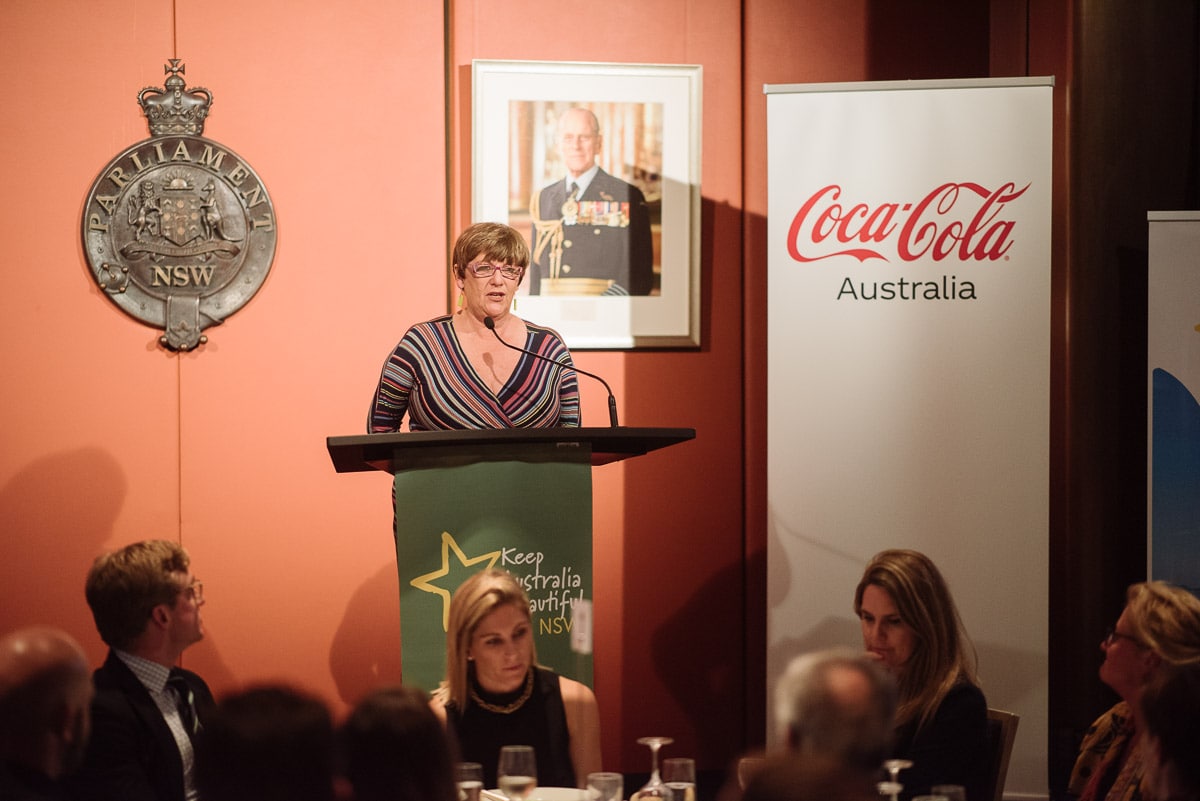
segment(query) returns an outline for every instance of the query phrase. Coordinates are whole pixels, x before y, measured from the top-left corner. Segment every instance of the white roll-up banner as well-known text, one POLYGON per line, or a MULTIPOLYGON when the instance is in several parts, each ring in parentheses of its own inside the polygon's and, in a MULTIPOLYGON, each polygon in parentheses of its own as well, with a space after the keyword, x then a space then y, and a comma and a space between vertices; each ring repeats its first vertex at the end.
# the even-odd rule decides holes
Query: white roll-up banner
MULTIPOLYGON (((1052 78, 766 86, 768 125, 768 689, 797 653, 837 645, 863 645, 852 597, 866 562, 883 548, 913 548, 930 556, 947 579, 979 658, 979 675, 989 706, 1022 716, 1005 787, 1008 797, 1048 797, 1047 761, 1048 561, 1051 265, 1052 78)), ((768 714, 768 741, 777 739, 773 713, 768 714)))
POLYGON ((1148 319, 1148 490, 1149 577, 1169 581, 1200 593, 1200 409, 1195 396, 1200 389, 1200 272, 1197 268, 1197 255, 1200 251, 1200 211, 1149 212, 1148 319))

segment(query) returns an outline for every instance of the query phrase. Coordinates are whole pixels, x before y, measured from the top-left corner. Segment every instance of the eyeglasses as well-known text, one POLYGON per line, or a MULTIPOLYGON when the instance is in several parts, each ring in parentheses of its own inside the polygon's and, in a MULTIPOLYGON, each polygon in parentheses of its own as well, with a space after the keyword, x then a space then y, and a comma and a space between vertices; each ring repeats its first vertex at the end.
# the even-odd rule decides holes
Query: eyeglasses
POLYGON ((1105 646, 1110 646, 1116 641, 1120 639, 1126 639, 1135 645, 1140 648, 1146 648, 1147 646, 1135 637, 1117 631, 1113 628, 1109 628, 1103 641, 1105 646))
POLYGON ((182 592, 186 593, 189 599, 201 604, 204 600, 203 589, 203 582, 197 580, 187 587, 183 588, 182 592))
POLYGON ((486 262, 479 262, 467 265, 467 268, 474 276, 482 278, 490 277, 498 270, 503 277, 510 280, 519 280, 523 275, 526 268, 509 265, 497 265, 486 262))

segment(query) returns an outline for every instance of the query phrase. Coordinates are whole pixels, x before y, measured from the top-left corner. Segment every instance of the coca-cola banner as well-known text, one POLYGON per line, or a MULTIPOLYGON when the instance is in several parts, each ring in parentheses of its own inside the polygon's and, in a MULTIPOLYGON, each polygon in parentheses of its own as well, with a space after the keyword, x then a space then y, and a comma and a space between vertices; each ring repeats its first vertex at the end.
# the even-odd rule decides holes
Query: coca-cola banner
POLYGON ((1007 782, 1008 793, 1047 795, 1048 523, 1052 80, 1035 79, 768 86, 768 315, 769 687, 794 655, 819 647, 864 644, 853 608, 853 594, 867 560, 885 548, 912 548, 929 555, 944 573, 979 655, 979 673, 989 705, 1022 716, 1007 782))
POLYGON ((1197 399, 1200 387, 1200 271, 1196 271, 1196 254, 1200 252, 1200 211, 1153 212, 1149 213, 1148 322, 1148 514, 1150 578, 1172 581, 1200 594, 1200 542, 1195 533, 1200 530, 1200 408, 1197 399))

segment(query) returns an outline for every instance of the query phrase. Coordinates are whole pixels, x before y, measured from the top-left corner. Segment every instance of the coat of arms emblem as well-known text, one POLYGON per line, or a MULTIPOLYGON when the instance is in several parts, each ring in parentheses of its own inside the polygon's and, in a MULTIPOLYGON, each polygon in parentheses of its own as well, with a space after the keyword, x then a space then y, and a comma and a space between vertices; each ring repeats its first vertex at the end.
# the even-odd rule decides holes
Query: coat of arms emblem
POLYGON ((213 98, 203 87, 188 88, 182 76, 186 67, 176 58, 165 66, 165 87, 145 87, 137 94, 152 136, 128 148, 101 170, 88 195, 82 221, 83 248, 98 285, 113 302, 134 318, 164 330, 159 343, 170 350, 187 351, 207 341, 203 329, 216 325, 246 304, 264 282, 273 260, 276 242, 275 213, 265 186, 247 162, 230 149, 201 135, 213 98))

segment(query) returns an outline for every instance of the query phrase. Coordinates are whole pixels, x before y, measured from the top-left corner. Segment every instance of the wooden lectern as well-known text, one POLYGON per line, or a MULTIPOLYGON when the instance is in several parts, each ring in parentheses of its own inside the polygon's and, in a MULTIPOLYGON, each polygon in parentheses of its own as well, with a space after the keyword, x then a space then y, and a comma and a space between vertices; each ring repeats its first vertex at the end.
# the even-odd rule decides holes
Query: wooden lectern
POLYGON ((431 431, 329 437, 326 444, 337 473, 379 470, 393 474, 396 549, 400 588, 402 672, 405 683, 432 690, 444 675, 445 635, 450 595, 469 575, 493 565, 509 571, 521 581, 529 595, 539 662, 591 686, 592 513, 591 468, 640 455, 695 438, 695 429, 610 427, 431 431))

